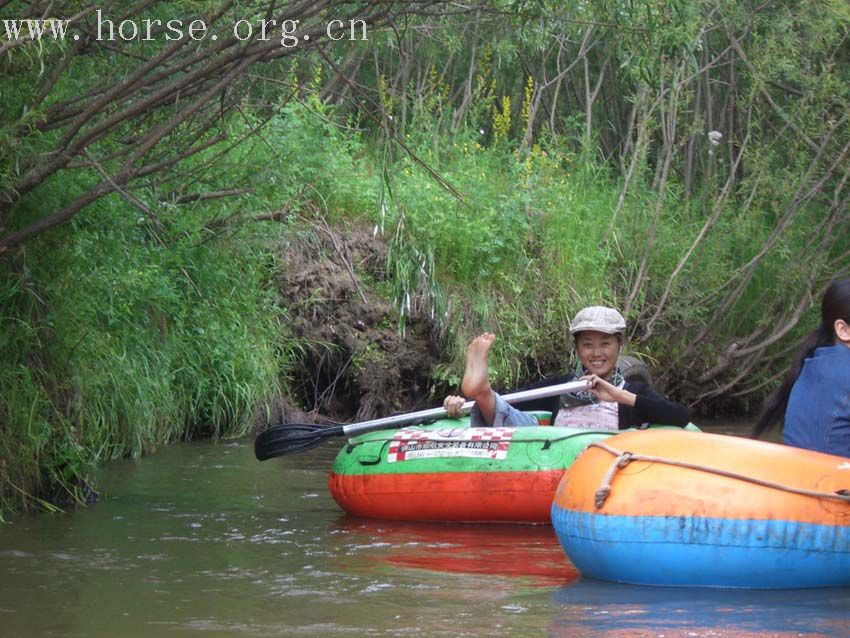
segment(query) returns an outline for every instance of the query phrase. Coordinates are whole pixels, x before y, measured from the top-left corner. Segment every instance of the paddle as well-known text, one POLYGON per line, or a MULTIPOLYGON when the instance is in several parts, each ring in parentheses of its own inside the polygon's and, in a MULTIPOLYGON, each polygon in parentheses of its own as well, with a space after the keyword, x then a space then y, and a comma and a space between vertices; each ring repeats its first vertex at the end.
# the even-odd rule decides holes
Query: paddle
MULTIPOLYGON (((260 461, 280 456, 299 453, 314 448, 328 439, 339 436, 350 437, 377 430, 394 428, 404 425, 419 424, 447 416, 446 410, 440 407, 352 424, 339 426, 330 426, 303 424, 283 424, 274 426, 260 433, 255 441, 255 456, 260 461)), ((575 381, 567 383, 521 391, 501 396, 507 403, 514 403, 526 400, 549 397, 584 390, 589 387, 587 381, 575 381)), ((475 401, 466 401, 460 409, 465 413, 469 413, 475 401)))

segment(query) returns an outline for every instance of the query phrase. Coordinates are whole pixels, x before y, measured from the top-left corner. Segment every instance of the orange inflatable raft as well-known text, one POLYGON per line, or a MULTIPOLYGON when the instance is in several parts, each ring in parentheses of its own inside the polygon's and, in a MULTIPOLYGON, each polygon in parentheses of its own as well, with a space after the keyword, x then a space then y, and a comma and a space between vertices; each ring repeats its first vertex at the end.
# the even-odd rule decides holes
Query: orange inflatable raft
POLYGON ((552 508, 552 521, 564 551, 584 576, 634 584, 763 588, 794 588, 850 585, 850 459, 769 443, 722 435, 672 430, 626 432, 601 442, 595 442, 576 459, 559 484, 552 508))
POLYGON ((565 469, 588 443, 609 438, 612 432, 549 427, 489 428, 469 428, 467 419, 445 419, 429 425, 374 432, 354 439, 337 454, 328 482, 331 495, 345 512, 359 516, 397 520, 548 523, 553 496, 565 469))

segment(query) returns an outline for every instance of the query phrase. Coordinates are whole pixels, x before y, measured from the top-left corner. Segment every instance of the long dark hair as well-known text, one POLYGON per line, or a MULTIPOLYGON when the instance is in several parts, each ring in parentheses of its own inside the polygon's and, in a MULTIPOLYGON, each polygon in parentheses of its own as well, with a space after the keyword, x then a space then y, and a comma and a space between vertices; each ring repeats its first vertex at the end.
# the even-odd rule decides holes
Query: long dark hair
POLYGON ((821 306, 821 324, 805 338, 781 384, 766 400, 759 417, 753 429, 752 436, 757 438, 767 431, 784 418, 791 390, 802 369, 805 359, 811 356, 816 348, 834 344, 836 339, 834 324, 837 320, 841 319, 850 324, 850 279, 834 280, 825 291, 821 306))

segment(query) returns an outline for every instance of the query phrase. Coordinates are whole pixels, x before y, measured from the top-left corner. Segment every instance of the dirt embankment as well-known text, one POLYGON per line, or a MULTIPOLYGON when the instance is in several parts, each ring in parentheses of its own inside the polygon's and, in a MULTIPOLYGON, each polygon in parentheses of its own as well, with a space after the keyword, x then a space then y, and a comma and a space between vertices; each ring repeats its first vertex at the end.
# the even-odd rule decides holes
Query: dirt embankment
MULTIPOLYGON (((307 414, 297 415, 307 420, 360 421, 432 406, 430 372, 439 359, 433 329, 426 320, 414 318, 407 323, 404 338, 398 331, 397 314, 387 300, 376 292, 386 281, 385 269, 387 250, 384 241, 362 227, 332 228, 317 220, 282 249, 278 290, 287 313, 285 320, 290 331, 303 342, 304 350, 290 384, 292 397, 307 414)), ((299 411, 291 407, 287 411, 291 413, 299 411)))

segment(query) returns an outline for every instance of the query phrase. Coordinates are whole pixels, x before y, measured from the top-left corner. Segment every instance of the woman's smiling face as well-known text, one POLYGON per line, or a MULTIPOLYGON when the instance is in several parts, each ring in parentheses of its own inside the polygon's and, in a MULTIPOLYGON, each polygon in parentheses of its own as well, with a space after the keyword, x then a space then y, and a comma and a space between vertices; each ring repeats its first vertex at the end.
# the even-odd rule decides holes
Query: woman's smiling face
POLYGON ((583 331, 577 334, 576 343, 579 357, 583 366, 588 372, 606 379, 614 370, 617 364, 620 348, 620 341, 618 336, 595 331, 583 331))

